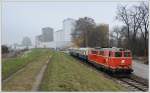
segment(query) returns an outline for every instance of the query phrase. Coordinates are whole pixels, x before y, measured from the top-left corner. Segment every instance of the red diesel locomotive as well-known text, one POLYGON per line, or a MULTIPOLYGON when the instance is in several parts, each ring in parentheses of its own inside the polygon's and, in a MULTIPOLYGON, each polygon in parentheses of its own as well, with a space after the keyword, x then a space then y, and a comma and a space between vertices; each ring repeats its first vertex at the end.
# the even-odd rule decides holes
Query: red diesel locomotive
POLYGON ((89 50, 88 55, 88 60, 93 63, 97 64, 103 68, 112 72, 130 73, 133 71, 132 68, 132 61, 131 52, 128 50, 124 50, 120 48, 102 48, 100 49, 93 49, 89 50))
POLYGON ((131 51, 129 50, 125 50, 121 48, 101 48, 97 49, 91 48, 74 48, 76 49, 71 49, 71 55, 72 55, 79 58, 87 61, 106 70, 110 72, 116 73, 117 72, 122 73, 126 73, 130 74, 133 70, 132 69, 132 58, 131 51))

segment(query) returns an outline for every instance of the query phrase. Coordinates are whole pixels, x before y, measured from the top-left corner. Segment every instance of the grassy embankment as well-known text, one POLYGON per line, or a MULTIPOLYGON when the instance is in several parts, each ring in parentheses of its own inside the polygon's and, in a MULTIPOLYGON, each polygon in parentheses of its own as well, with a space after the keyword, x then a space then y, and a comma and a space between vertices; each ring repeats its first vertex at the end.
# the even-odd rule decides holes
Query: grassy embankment
POLYGON ((43 80, 40 87, 40 91, 120 91, 125 89, 118 84, 117 84, 111 80, 106 78, 98 72, 78 62, 73 58, 69 56, 66 54, 55 52, 55 53, 52 58, 50 62, 46 71, 45 72, 43 80))
MULTIPOLYGON (((22 58, 27 61, 18 60, 20 61, 18 62, 23 62, 30 61, 29 65, 26 65, 23 70, 16 74, 6 82, 4 83, 2 83, 2 90, 5 91, 31 91, 32 88, 35 82, 36 78, 39 73, 41 69, 45 64, 48 60, 51 54, 51 51, 46 49, 33 49, 31 53, 26 55, 26 58, 22 58)), ((15 62, 13 63, 15 64, 19 61, 15 62)), ((7 67, 11 67, 11 68, 13 67, 9 66, 7 67)), ((20 59, 22 59, 21 57, 20 59)), ((16 65, 15 67, 17 67, 16 65)))
POLYGON ((25 66, 29 63, 33 61, 35 61, 39 59, 42 54, 43 56, 43 53, 47 50, 39 49, 32 49, 31 52, 30 52, 27 54, 23 56, 20 56, 18 57, 5 60, 2 60, 2 79, 5 79, 17 71, 25 66))

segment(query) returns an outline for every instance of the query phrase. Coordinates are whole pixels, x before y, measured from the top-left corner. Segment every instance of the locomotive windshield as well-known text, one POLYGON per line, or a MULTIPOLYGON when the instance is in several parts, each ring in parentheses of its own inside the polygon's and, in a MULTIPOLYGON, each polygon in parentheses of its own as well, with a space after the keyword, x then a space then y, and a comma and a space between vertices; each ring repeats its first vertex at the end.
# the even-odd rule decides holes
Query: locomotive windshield
POLYGON ((123 53, 124 53, 124 57, 131 57, 131 53, 129 52, 115 52, 115 57, 123 57, 123 53))
POLYGON ((131 56, 130 52, 124 52, 124 57, 131 57, 131 56))
POLYGON ((115 52, 115 57, 122 57, 122 52, 115 52))

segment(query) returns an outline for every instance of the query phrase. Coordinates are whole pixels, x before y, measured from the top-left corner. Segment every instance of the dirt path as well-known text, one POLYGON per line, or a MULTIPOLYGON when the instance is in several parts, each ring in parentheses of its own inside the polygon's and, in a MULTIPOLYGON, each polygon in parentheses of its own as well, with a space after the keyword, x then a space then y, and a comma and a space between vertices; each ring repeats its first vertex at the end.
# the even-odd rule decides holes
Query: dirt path
POLYGON ((4 82, 2 84, 2 91, 28 91, 37 90, 39 84, 42 78, 42 76, 46 67, 45 67, 48 62, 47 60, 49 59, 45 57, 43 57, 38 61, 33 62, 28 65, 23 69, 15 74, 10 78, 4 82))
MULTIPOLYGON (((48 60, 47 61, 43 67, 41 69, 39 73, 36 78, 36 80, 33 85, 31 91, 38 91, 39 87, 43 77, 45 71, 47 67, 48 62, 49 64, 50 59, 48 60)), ((50 56, 50 58, 51 58, 51 57, 50 56)))

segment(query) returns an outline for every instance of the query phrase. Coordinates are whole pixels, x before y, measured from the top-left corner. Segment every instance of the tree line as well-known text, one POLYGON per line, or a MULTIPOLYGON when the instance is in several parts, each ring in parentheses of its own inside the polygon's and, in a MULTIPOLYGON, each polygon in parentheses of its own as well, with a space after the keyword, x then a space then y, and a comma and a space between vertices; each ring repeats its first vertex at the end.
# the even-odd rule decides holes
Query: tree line
POLYGON ((148 54, 148 38, 149 28, 148 30, 149 24, 149 10, 148 3, 142 2, 138 5, 134 5, 129 7, 130 6, 123 6, 121 5, 117 7, 117 12, 116 19, 124 23, 124 25, 120 27, 116 26, 113 29, 113 30, 110 35, 111 40, 109 41, 113 42, 110 44, 120 47, 128 48, 128 49, 132 50, 133 55, 143 56, 147 56, 148 54), (117 42, 114 44, 112 43, 117 42))
POLYGON ((72 40, 74 44, 78 47, 101 47, 99 46, 104 47, 108 47, 108 42, 109 34, 108 36, 109 30, 109 28, 107 24, 103 24, 97 25, 96 24, 94 21, 94 19, 87 17, 83 17, 85 18, 80 18, 77 20, 76 21, 75 29, 72 33, 72 40))
POLYGON ((133 55, 142 56, 147 56, 148 54, 148 37, 149 28, 148 30, 149 24, 149 10, 148 3, 142 2, 138 5, 128 6, 129 5, 122 6, 124 5, 119 5, 117 8, 116 19, 124 24, 123 26, 113 26, 115 27, 111 30, 113 31, 109 31, 109 27, 107 24, 103 24, 97 25, 94 20, 94 19, 88 17, 80 18, 77 21, 76 19, 75 29, 72 33, 72 40, 75 45, 79 47, 120 47, 124 48, 129 49, 131 50, 133 55))
POLYGON ((25 46, 27 48, 22 49, 23 51, 28 50, 29 46, 33 45, 32 44, 31 39, 28 37, 23 37, 22 42, 22 44, 18 45, 20 44, 14 43, 14 45, 10 47, 11 46, 5 45, 1 45, 2 54, 6 54, 10 52, 10 49, 11 51, 16 49, 17 46, 25 46), (14 48, 11 47, 15 46, 14 47, 14 48))

